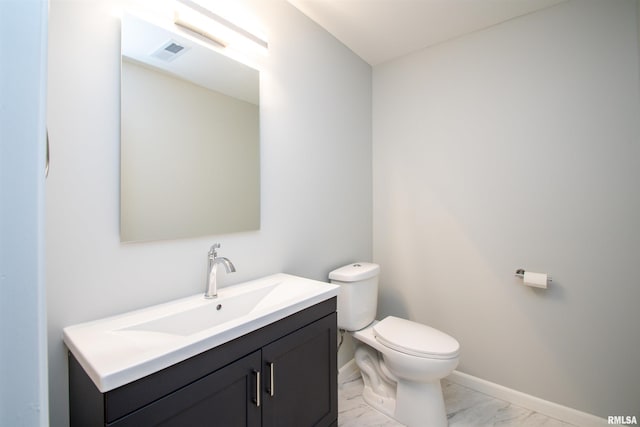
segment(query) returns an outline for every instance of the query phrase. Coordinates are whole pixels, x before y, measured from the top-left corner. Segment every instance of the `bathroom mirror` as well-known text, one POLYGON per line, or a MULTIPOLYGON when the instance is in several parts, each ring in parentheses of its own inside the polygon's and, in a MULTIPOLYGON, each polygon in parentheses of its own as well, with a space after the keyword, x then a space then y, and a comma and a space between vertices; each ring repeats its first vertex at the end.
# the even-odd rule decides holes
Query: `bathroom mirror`
POLYGON ((259 229, 260 216, 259 145, 259 72, 216 51, 205 42, 168 25, 160 25, 127 13, 122 18, 121 47, 121 193, 120 231, 121 241, 147 241, 211 235, 259 229))

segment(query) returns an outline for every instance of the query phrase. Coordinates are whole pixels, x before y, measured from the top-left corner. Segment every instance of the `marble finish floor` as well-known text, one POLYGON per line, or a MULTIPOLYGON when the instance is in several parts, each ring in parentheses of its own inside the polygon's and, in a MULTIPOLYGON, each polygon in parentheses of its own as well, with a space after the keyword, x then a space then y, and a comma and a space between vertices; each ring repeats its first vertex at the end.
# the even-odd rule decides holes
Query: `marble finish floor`
MULTIPOLYGON (((443 379, 442 385, 449 423, 449 427, 483 427, 487 426, 544 427, 574 427, 574 426, 529 410, 489 396, 443 379)), ((401 427, 401 424, 370 407, 364 402, 361 396, 363 386, 362 379, 339 385, 338 420, 338 427, 401 427)))

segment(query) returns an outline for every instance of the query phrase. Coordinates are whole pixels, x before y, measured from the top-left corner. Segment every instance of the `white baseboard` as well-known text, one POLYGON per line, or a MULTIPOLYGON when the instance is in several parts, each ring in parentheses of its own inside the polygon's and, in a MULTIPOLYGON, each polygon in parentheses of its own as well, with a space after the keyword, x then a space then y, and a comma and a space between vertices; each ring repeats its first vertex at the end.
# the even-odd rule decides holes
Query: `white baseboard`
POLYGON ((356 364, 354 359, 352 359, 341 367, 338 372, 338 384, 342 384, 353 381, 360 378, 360 371, 356 364))
POLYGON ((446 379, 452 382, 467 387, 471 389, 508 402, 513 404, 574 425, 582 427, 599 427, 607 425, 607 420, 599 417, 529 395, 476 377, 457 371, 453 371, 446 379))

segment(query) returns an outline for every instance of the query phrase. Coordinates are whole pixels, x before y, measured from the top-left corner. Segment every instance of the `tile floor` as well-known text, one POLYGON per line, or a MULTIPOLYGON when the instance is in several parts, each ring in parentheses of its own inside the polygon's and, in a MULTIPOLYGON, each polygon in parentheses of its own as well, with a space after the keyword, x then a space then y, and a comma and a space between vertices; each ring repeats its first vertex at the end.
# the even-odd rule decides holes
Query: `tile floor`
MULTIPOLYGON (((572 425, 548 417, 536 412, 522 408, 443 379, 442 384, 450 427, 483 427, 487 426, 522 427, 573 427, 572 425)), ((398 427, 402 425, 368 406, 363 400, 361 395, 363 384, 361 379, 339 385, 338 422, 338 427, 398 427)))

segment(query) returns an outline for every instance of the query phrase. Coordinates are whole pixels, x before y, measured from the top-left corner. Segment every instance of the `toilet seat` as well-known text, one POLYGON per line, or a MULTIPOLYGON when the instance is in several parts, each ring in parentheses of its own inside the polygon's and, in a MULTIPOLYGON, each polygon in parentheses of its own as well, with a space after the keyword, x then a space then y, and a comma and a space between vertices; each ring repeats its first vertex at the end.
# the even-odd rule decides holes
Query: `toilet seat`
POLYGON ((372 328, 376 340, 385 346, 403 353, 419 357, 438 359, 450 359, 458 356, 460 347, 458 342, 452 337, 438 330, 422 324, 405 319, 399 318, 393 316, 389 316, 377 323, 372 328))

